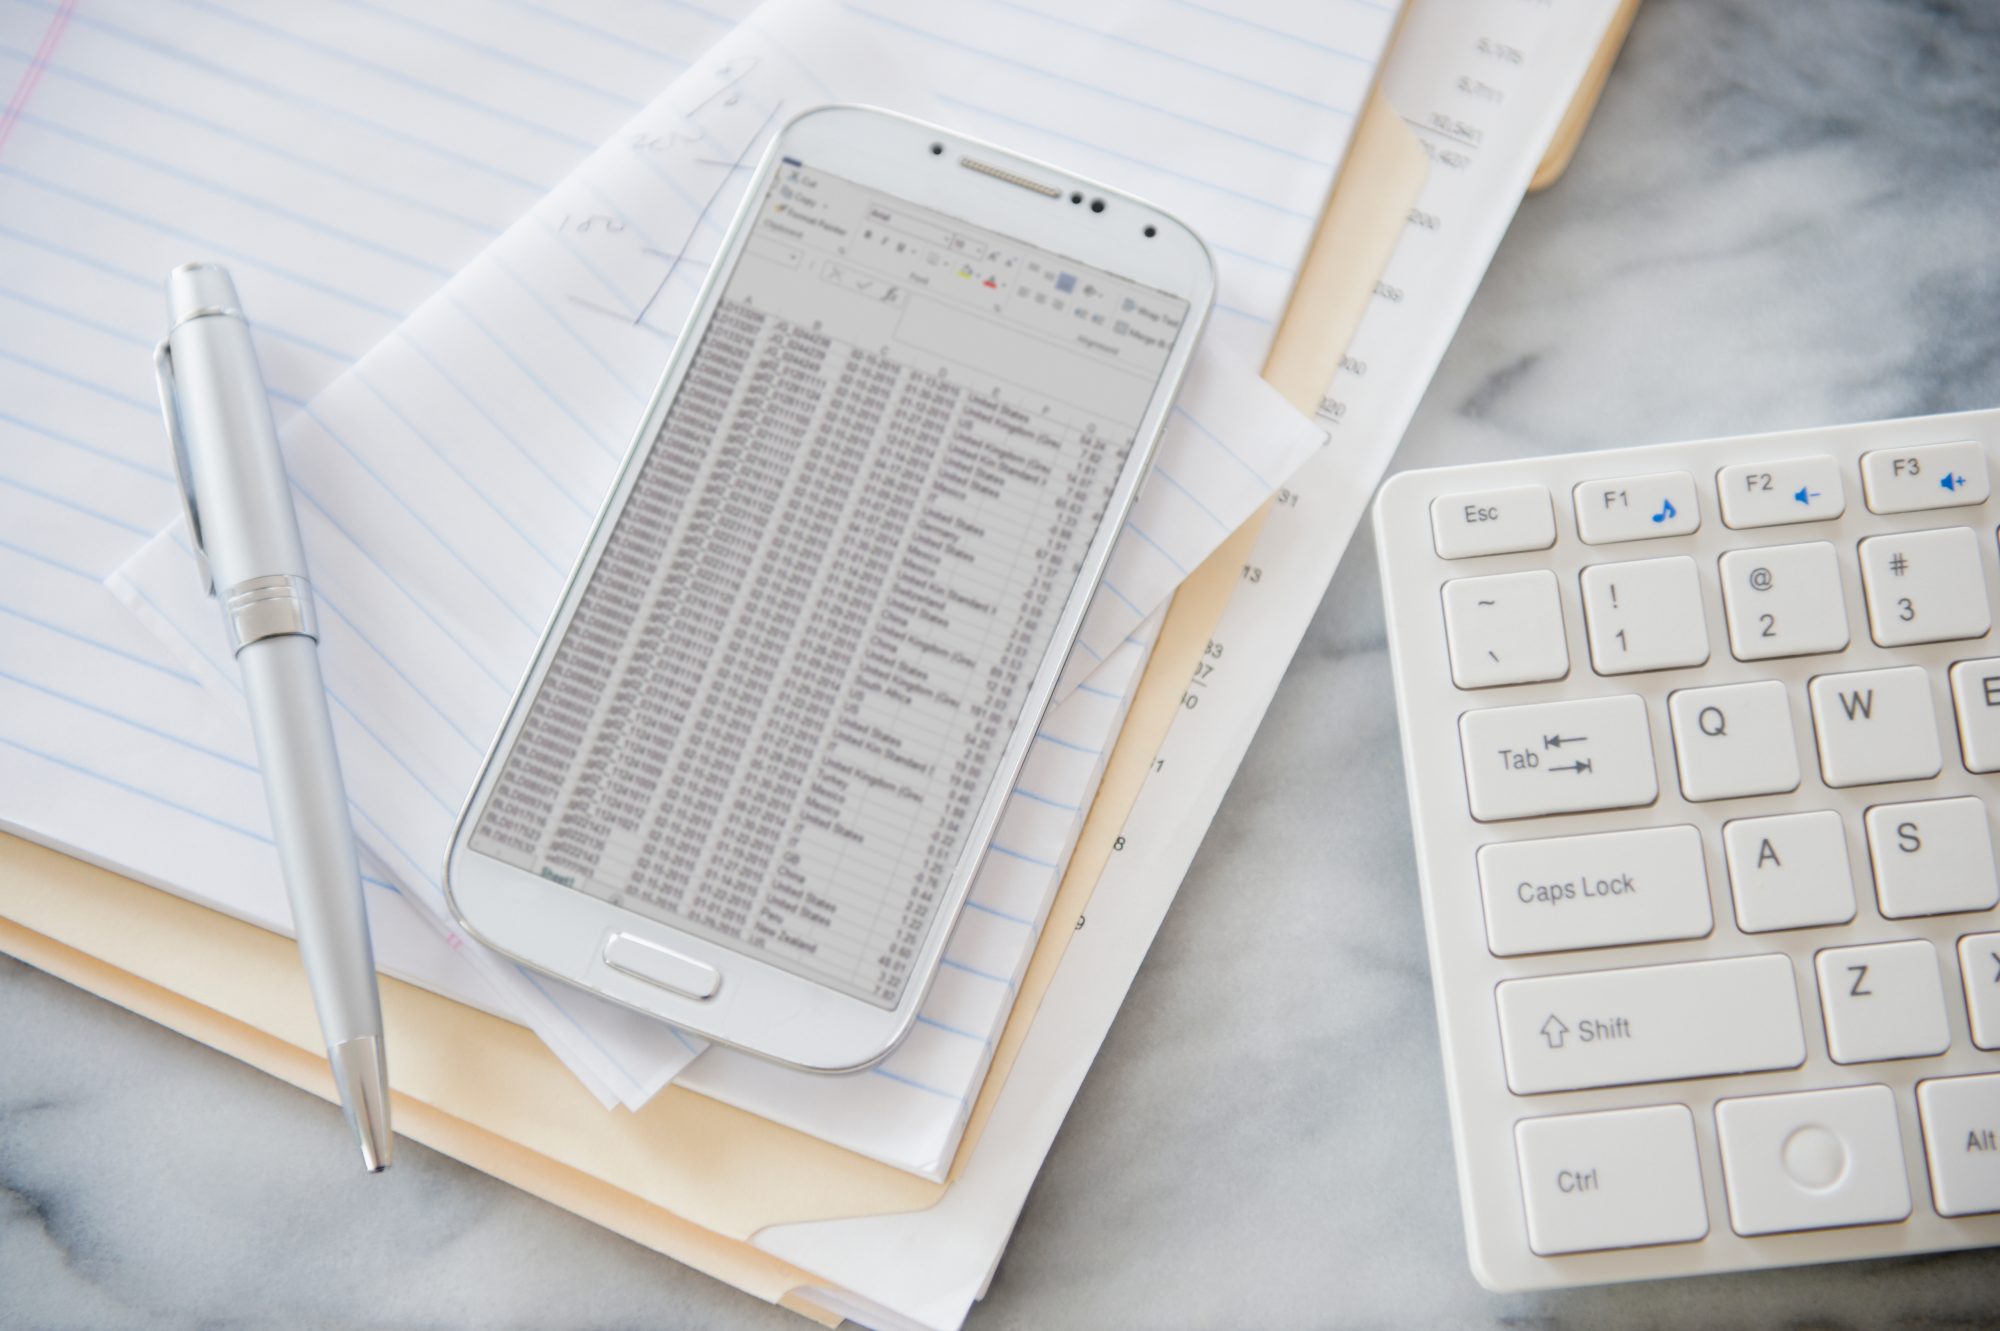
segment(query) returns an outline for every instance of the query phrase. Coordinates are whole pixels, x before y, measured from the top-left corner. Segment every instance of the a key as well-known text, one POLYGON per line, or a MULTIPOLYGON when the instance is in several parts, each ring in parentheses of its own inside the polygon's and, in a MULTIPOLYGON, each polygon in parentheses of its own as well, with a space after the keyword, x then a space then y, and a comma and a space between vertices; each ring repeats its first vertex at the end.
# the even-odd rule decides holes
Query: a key
POLYGON ((1751 463, 1721 468, 1716 479, 1724 524, 1732 528, 1749 528, 1828 520, 1839 517, 1844 511, 1844 495, 1839 468, 1830 456, 1807 456, 1772 462, 1751 463))
POLYGON ((2000 880, 1996 880, 1994 850, 1983 800, 1967 797, 1871 806, 1865 820, 1880 909, 1885 917, 1900 918, 1989 909, 2000 902, 2000 880))
POLYGON ((1759 660, 1845 650, 1850 638, 1835 547, 1825 541, 1727 552, 1718 563, 1732 654, 1739 660, 1759 660))
POLYGON ((1744 932, 1765 932, 1845 923, 1854 917, 1856 908, 1845 835, 1840 816, 1831 810, 1734 820, 1723 825, 1722 836, 1738 925, 1744 932))
POLYGON ((1918 666, 1817 676, 1808 684, 1823 779, 1828 786, 1841 787, 1931 778, 1941 771, 1942 761, 1928 674, 1918 666))
POLYGON ((1685 825, 1485 845, 1476 856, 1490 949, 1502 956, 1699 937, 1711 931, 1712 915, 1700 836, 1695 827, 1685 825))
POLYGON ((1981 933, 1962 936, 1957 949, 1973 1044, 1983 1049, 2000 1049, 2000 933, 1981 933))
POLYGON ((1797 788, 1801 775, 1786 689, 1775 680, 1747 683, 1677 691, 1669 696, 1668 705, 1682 792, 1689 801, 1706 801, 1786 792, 1797 788))
POLYGON ((1774 954, 1618 970, 1610 970, 1502 981, 1495 990, 1508 1085, 1518 1095, 1799 1067, 1805 1049, 1792 965, 1789 957, 1774 954))
POLYGON ((1515 1127, 1517 1154, 1531 1250, 1543 1256, 1690 1241, 1706 1236, 1708 1221, 1692 1115, 1685 1106, 1676 1104, 1521 1120, 1515 1127))
POLYGON ((1569 665, 1557 577, 1545 569, 1517 573, 1445 582, 1442 592, 1453 681, 1461 690, 1559 679, 1568 673, 1569 665))
POLYGON ((1438 496, 1431 505, 1434 546, 1439 557, 1453 559, 1548 548, 1555 542, 1555 530, 1551 497, 1545 486, 1530 485, 1438 496))
POLYGON ((1822 950, 1815 957, 1829 1053, 1836 1062, 1848 1064, 1942 1054, 1949 1046, 1950 1037, 1936 950, 1929 941, 1919 939, 1822 950))
POLYGON ((1657 797, 1653 750, 1643 701, 1634 694, 1468 711, 1459 720, 1471 815, 1481 822, 1563 813, 1647 805, 1657 797))
POLYGON ((1992 627, 1977 538, 1970 529, 1962 527, 1871 537, 1860 542, 1860 563, 1872 638, 1885 647, 1982 637, 1992 627))
POLYGON ((1917 1093, 1934 1201, 1940 1215, 1959 1216, 2000 1211, 2000 1073, 1928 1080, 1919 1083, 1917 1093))
POLYGON ((1874 513, 1889 514, 1983 503, 1990 493, 1984 446, 1976 441, 1957 441, 1892 449, 1881 449, 1862 454, 1861 469, 1867 505, 1874 513))
POLYGON ((1689 534, 1699 529, 1700 519, 1693 477, 1686 472, 1669 472, 1580 483, 1574 488, 1573 499, 1578 535, 1588 545, 1651 539, 1689 534))
POLYGON ((1950 678, 1963 762, 1968 771, 1983 773, 2000 770, 2000 657, 1960 662, 1951 667, 1950 678))
POLYGON ((1582 571, 1581 584, 1593 667, 1599 674, 1610 675, 1701 665, 1709 656, 1706 622, 1695 561, 1685 555, 1666 558, 1590 566, 1582 571))
POLYGON ((1719 1100, 1715 1114, 1732 1229, 1746 1236, 1899 1221, 1910 1215, 1911 1204, 1894 1093, 1885 1085, 1719 1100))

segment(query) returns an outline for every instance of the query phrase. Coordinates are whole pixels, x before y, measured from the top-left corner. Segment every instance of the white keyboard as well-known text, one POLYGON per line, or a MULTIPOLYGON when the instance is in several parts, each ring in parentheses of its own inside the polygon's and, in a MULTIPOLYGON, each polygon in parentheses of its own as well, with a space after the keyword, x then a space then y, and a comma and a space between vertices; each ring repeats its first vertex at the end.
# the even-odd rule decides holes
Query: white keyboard
POLYGON ((2000 1244, 2000 889, 1992 831, 2000 803, 2000 529, 2000 411, 1404 473, 1384 486, 1374 514, 1471 1265, 1491 1289, 1569 1285, 2000 1244))

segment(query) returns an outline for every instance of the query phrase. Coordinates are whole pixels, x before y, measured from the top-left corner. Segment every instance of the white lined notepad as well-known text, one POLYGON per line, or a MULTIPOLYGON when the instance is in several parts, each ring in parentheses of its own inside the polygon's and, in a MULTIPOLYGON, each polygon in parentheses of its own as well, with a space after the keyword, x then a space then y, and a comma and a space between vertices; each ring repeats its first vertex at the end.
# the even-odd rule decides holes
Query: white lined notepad
MULTIPOLYGON (((417 892, 431 892, 453 815, 588 522, 589 498, 605 487, 742 183, 740 170, 782 113, 843 95, 945 115, 922 94, 933 79, 1049 110, 1064 125, 1116 120, 1125 136, 1083 165, 1147 191, 1178 212, 1213 211, 1209 238, 1261 261, 1223 268, 1224 297, 1246 329, 1218 333, 1183 399, 1163 457, 1181 487, 1156 498, 1148 555, 1118 587, 1126 626, 1091 649, 1108 658, 1050 717, 915 1036, 874 1074, 835 1080, 805 1078, 718 1050, 690 1070, 688 1084, 905 1167, 935 1174, 948 1157, 1145 653, 1144 615, 1317 444, 1317 435, 1242 366, 1265 342, 1351 126, 1351 111, 1303 128, 1292 95, 1215 99, 1228 124, 1191 125, 1193 101, 1159 102, 1163 71, 1201 61, 1201 25, 1237 25, 1190 4, 1176 33, 1156 33, 1127 5, 1097 6, 1095 44, 1066 16, 1063 61, 1086 60, 1098 82, 1087 87, 1068 64, 1043 70, 1018 53, 964 53, 973 7, 943 19, 919 4, 838 5, 803 1, 766 8, 310 408, 286 434, 316 581, 335 606, 324 645, 330 685, 355 711, 335 718, 357 800, 377 827, 370 837, 417 892), (1172 179, 1204 171, 1230 177, 1255 131, 1275 144, 1263 202, 1196 200, 1208 187, 1172 179), (1141 183, 1132 164, 1149 154, 1174 166, 1141 183), (1269 267, 1284 277, 1235 283, 1234 272, 1269 267), (1232 218, 1298 212, 1298 224, 1232 218), (883 94, 904 81, 918 86, 899 100, 883 94)), ((216 628, 174 573, 186 556, 161 547, 129 567, 126 587, 142 612, 186 631, 202 670, 222 660, 216 628)), ((1308 80, 1291 53, 1287 6, 1271 6, 1263 39, 1272 63, 1308 80)), ((1053 141, 1023 145, 1077 162, 1078 144, 1053 141)), ((1257 41, 1232 45, 1248 61, 1257 41)))
MULTIPOLYGON (((281 422, 349 365, 731 26, 747 0, 706 0, 702 9, 592 0, 585 3, 428 6, 404 0, 259 6, 244 0, 0 0, 0 545, 0 820, 10 829, 269 927, 290 928, 251 750, 236 725, 100 584, 177 510, 149 358, 163 327, 162 279, 170 266, 196 256, 226 260, 254 316, 257 346, 281 422)), ((370 870, 377 956, 386 969, 458 997, 522 1015, 463 963, 431 926, 395 901, 388 877, 370 870)))

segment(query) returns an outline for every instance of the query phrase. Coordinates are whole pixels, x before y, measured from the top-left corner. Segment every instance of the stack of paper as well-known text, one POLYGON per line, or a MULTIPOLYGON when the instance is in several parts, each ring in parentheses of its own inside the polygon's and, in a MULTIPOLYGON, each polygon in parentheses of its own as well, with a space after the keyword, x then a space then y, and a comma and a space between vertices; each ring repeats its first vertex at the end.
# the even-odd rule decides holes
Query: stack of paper
MULTIPOLYGON (((1148 9, 1106 4, 1073 16, 1009 5, 1004 26, 968 10, 885 0, 864 6, 788 0, 761 9, 357 366, 307 405, 285 434, 316 586, 330 611, 321 649, 362 836, 412 897, 445 918, 436 872, 456 813, 630 434, 757 152, 784 117, 824 100, 867 100, 935 119, 985 114, 966 94, 1046 117, 1037 148, 1124 179, 1189 217, 1220 255, 1222 306, 1090 617, 1069 678, 1077 686, 1049 716, 914 1035, 872 1073, 828 1082, 719 1050, 688 1071, 689 1086, 932 1177, 945 1168, 1146 653, 1148 614, 1316 447, 1321 435, 1255 377, 1388 26, 1385 18, 1329 23, 1272 3, 1252 21, 1191 7, 1164 25, 1148 9), (1159 98, 1165 77, 1203 95, 1159 98), (1299 60, 1296 36, 1314 37, 1321 56, 1299 60), (1354 48, 1338 61, 1324 55, 1333 37, 1354 48)), ((641 1103, 701 1050, 675 1031, 519 973, 469 946, 464 951, 586 1078, 628 1104, 641 1103)), ((117 580, 136 608, 184 646, 189 668, 226 694, 234 675, 212 611, 188 583, 183 537, 171 533, 117 580)))
MULTIPOLYGON (((289 929, 257 776, 231 720, 104 588, 101 581, 178 512, 148 355, 164 329, 163 274, 193 256, 227 261, 255 318, 257 344, 281 422, 331 382, 751 8, 747 0, 665 11, 640 28, 617 0, 477 13, 406 2, 266 8, 211 0, 7 0, 0 4, 0 76, 12 90, 0 115, 0 641, 0 820, 14 830, 273 928, 289 929)), ((378 955, 387 969, 472 1002, 500 1001, 375 875, 371 893, 378 955)))
MULTIPOLYGON (((853 1312, 872 1325, 955 1327, 983 1288, 1048 1145, 1178 883, 1181 851, 1190 850, 1213 805, 1205 797, 1218 795, 1261 709, 1260 687, 1280 671, 1295 635, 1293 619, 1307 613, 1319 594, 1310 581, 1323 565, 1329 572, 1351 525, 1351 513, 1365 498, 1369 468, 1377 465, 1375 447, 1353 460, 1360 465, 1353 476, 1342 471, 1340 457, 1326 452, 1313 464, 1314 470, 1288 489, 1254 564, 1265 576, 1253 582, 1246 578, 1222 631, 1228 635, 1222 668, 1201 681, 1200 709, 1181 709, 1172 693, 1167 696, 1178 716, 1160 775, 1147 783, 1127 853, 1116 858, 1100 892, 1090 899, 1090 929, 1062 935, 1064 961, 1042 1000, 1041 1018, 1030 1027, 1017 1021, 1009 1040, 1027 1037, 1019 1044, 1001 1088, 987 1087, 986 1101, 992 1102, 977 1150, 955 1172, 951 1186, 933 1192, 873 1186, 859 1189, 858 1171, 832 1159, 818 1160, 828 1179, 854 1191, 838 1196, 819 1188, 816 1200, 801 1208, 768 1205, 771 1199, 750 1181, 758 1205, 746 1206, 752 1199, 738 1184, 748 1157, 739 1156, 711 1182, 725 1183, 720 1196, 666 1186, 670 1178, 657 1176, 672 1141, 661 1147, 661 1118, 599 1118, 594 1112, 577 1120, 591 1141, 560 1142, 550 1135, 560 1097, 550 1098, 547 1084, 508 1079, 532 1070, 494 1047, 492 1074, 533 1101, 513 1106, 497 1094, 473 1092, 465 1102, 483 1113, 506 1110, 526 1131, 505 1130, 497 1120, 454 1145, 441 1136, 426 1137, 484 1167, 774 1299, 789 1292, 802 1306, 853 1312), (523 1168, 523 1160, 536 1151, 584 1169, 582 1146, 605 1159, 595 1175, 674 1213, 635 1211, 605 1195, 559 1181, 557 1175, 523 1168), (709 1240, 733 1235, 759 1250, 760 1266, 740 1253, 732 1257, 709 1240), (1282 596, 1271 601, 1244 594, 1277 583, 1286 588, 1282 596), (683 1216, 711 1229, 708 1240, 690 1237, 683 1216), (494 1155, 492 1133, 503 1132, 506 1149, 494 1155), (632 1177, 631 1166, 641 1164, 646 1177, 632 1177), (1286 544, 1273 544, 1274 534, 1284 531, 1286 544)), ((1403 327, 1421 331, 1415 351, 1394 364, 1397 400, 1419 390, 1430 373, 1424 355, 1433 344, 1441 347, 1518 195, 1519 184, 1510 185, 1516 161, 1533 162, 1560 106, 1580 76, 1589 49, 1601 31, 1609 0, 1547 15, 1546 27, 1541 9, 1497 0, 1464 7, 1419 2, 1386 79, 1412 120, 1430 119, 1436 129, 1471 128, 1495 149, 1479 160, 1497 163, 1476 173, 1443 177, 1478 183, 1441 189, 1437 176, 1421 207, 1434 241, 1440 219, 1454 239, 1443 246, 1420 247, 1406 253, 1428 252, 1439 257, 1401 268, 1405 288, 1387 282, 1364 332, 1383 323, 1383 304, 1401 312, 1403 327), (1505 96, 1505 110, 1479 122, 1453 116, 1452 94, 1505 96), (1476 57, 1519 65, 1529 78, 1490 82, 1476 57)), ((41 745, 39 750, 15 735, 30 709, 51 709, 52 691, 70 678, 54 670, 35 678, 40 692, 1 695, 26 704, 0 710, 0 793, 10 814, 33 813, 42 839, 63 842, 65 837, 51 831, 66 827, 77 838, 69 844, 87 847, 91 842, 135 856, 135 867, 150 853, 154 864, 189 870, 178 889, 194 895, 214 882, 207 876, 216 866, 172 858, 177 837, 199 847, 199 838, 214 835, 215 822, 233 813, 246 822, 215 839, 256 844, 250 826, 262 827, 261 810, 252 784, 247 796, 216 779, 226 757, 242 762, 226 723, 207 741, 207 751, 190 750, 187 739, 203 731, 190 721, 189 706, 203 695, 190 682, 173 708, 142 714, 117 686, 97 696, 64 703, 59 713, 63 725, 50 725, 29 736, 41 745), (68 745, 73 736, 88 733, 99 746, 90 764, 97 769, 73 799, 86 814, 129 800, 131 817, 154 819, 158 838, 136 836, 122 843, 86 818, 64 822, 60 800, 37 801, 35 783, 61 783, 85 766, 68 745), (128 769, 114 765, 127 749, 140 758, 128 769), (148 766, 147 757, 168 756, 148 766)), ((453 44, 440 35, 445 18, 414 10, 402 15, 392 5, 365 5, 366 12, 385 21, 365 55, 342 45, 331 22, 311 35, 315 40, 302 39, 308 25, 288 11, 286 22, 300 23, 292 45, 244 25, 252 21, 247 7, 229 19, 220 5, 174 3, 170 7, 185 23, 191 14, 225 25, 199 35, 214 46, 182 49, 224 50, 219 31, 257 32, 261 45, 254 53, 262 61, 256 68, 279 87, 328 102, 330 64, 365 88, 348 106, 351 116, 366 117, 382 94, 382 87, 362 77, 362 64, 380 62, 392 66, 411 51, 432 51, 454 44, 474 71, 486 71, 486 81, 472 80, 454 90, 460 97, 475 98, 495 85, 492 72, 509 55, 523 78, 551 79, 566 48, 546 37, 551 28, 563 31, 592 50, 645 43, 631 35, 638 30, 622 23, 622 5, 556 11, 529 6, 519 29, 500 24, 459 33, 453 44), (327 43, 346 57, 328 54, 327 43)), ((26 131, 15 112, 40 106, 37 79, 45 91, 65 68, 63 32, 81 30, 81 19, 114 12, 109 4, 91 3, 84 14, 73 13, 74 5, 0 7, 0 44, 14 51, 30 96, 17 91, 6 119, 0 119, 0 189, 15 201, 16 179, 5 173, 17 159, 7 143, 11 125, 16 141, 26 131), (21 11, 33 18, 33 30, 15 21, 21 11)), ((207 992, 207 980, 162 962, 154 930, 166 929, 168 914, 134 910, 134 927, 114 941, 105 927, 78 920, 61 931, 82 946, 100 935, 114 961, 179 993, 207 992)), ((255 931, 240 930, 236 941, 208 951, 209 935, 203 929, 184 934, 185 956, 233 959, 223 964, 252 990, 241 995, 247 1008, 221 1005, 219 994, 200 999, 263 1026, 272 1009, 272 984, 254 977, 272 972, 260 963, 254 972, 245 972, 255 931)), ((32 234, 46 247, 67 238, 74 269, 70 285, 52 284, 50 296, 76 286, 76 273, 111 264, 112 243, 76 226, 74 217, 59 215, 59 222, 40 232, 0 232, 0 257, 13 254, 20 234, 32 234)), ((47 552, 40 541, 97 493, 82 486, 70 492, 49 492, 67 503, 22 508, 29 521, 0 532, 6 550, 18 556, 24 548, 46 563, 47 552)), ((256 919, 258 912, 283 914, 266 851, 245 858, 254 864, 235 910, 256 919)), ((11 411, 17 405, 45 408, 43 426, 62 417, 69 402, 56 396, 54 384, 68 382, 58 374, 24 380, 30 389, 0 407, 11 411)), ((14 353, 13 364, 35 349, 70 356, 75 329, 66 329, 59 316, 35 324, 40 341, 19 346, 0 342, 0 356, 14 353)), ((280 254, 275 248, 212 252, 236 264, 254 314, 283 297, 286 287, 276 280, 260 284, 265 290, 255 291, 242 256, 280 254)), ((234 1037, 169 1014, 137 997, 122 999, 285 1074, 300 1079, 281 1064, 248 1052, 234 1037)), ((128 275, 124 287, 144 287, 146 299, 129 297, 127 322, 141 333, 129 342, 149 340, 154 325, 152 279, 128 275)), ((1168 623, 1168 640, 1183 641, 1193 634, 1189 657, 1198 649, 1209 622, 1192 602, 1177 607, 1168 623)), ((156 441, 150 430, 133 425, 134 417, 114 413, 112 430, 98 446, 128 443, 135 459, 156 441), (118 426, 134 437, 120 440, 118 426)), ((1351 410, 1345 418, 1349 426, 1362 425, 1370 440, 1401 431, 1392 409, 1351 410)), ((77 379, 114 362, 106 356, 89 354, 89 343, 76 352, 74 360, 44 364, 77 379)), ((283 1027, 292 1050, 311 1048, 315 1039, 307 1010, 287 1013, 283 1027)), ((11 671, 35 654, 20 650, 13 627, 0 633, 0 665, 11 671)), ((39 194, 25 208, 17 203, 5 216, 8 228, 43 222, 37 209, 50 206, 39 194)), ((487 389, 515 374, 505 357, 495 350, 476 386, 487 389)), ((117 644, 135 658, 158 662, 146 635, 115 624, 128 635, 117 644)), ((1042 122, 1051 141, 1028 145, 1056 158, 1081 160, 1062 149, 1058 137, 1068 132, 1058 121, 1042 122)), ((417 105, 431 114, 421 120, 422 135, 450 117, 434 114, 445 100, 434 87, 417 105)), ((785 1133, 768 1133, 759 1140, 758 1157, 777 1150, 780 1159, 801 1159, 784 1141, 785 1133)), ((52 594, 47 607, 67 613, 85 599, 77 592, 89 580, 80 571, 67 599, 52 594)), ((121 186, 137 194, 156 183, 137 159, 121 186)), ((184 597, 185 587, 168 588, 186 572, 169 557, 162 563, 162 588, 184 597)), ((526 416, 517 424, 559 429, 560 414, 543 404, 541 416, 526 416)), ((229 179, 238 192, 254 197, 257 172, 248 166, 229 179)), ((182 29, 164 23, 146 33, 155 53, 182 29)), ((947 94, 972 105, 977 77, 960 80, 947 94)), ((182 607, 196 633, 213 613, 212 606, 182 607)), ((88 970, 57 968, 105 992, 117 992, 88 970)), ((665 1097, 672 1105, 652 1108, 679 1112, 704 1103, 699 1097, 665 1097)), ((380 127, 348 121, 366 145, 379 143, 380 127)), ((345 169, 354 180, 366 180, 367 152, 360 152, 345 169)), ((151 232, 113 228, 118 243, 142 244, 151 232)), ((1197 48, 1184 48, 1183 61, 1214 64, 1213 53, 1197 48)), ((1100 165, 1100 174, 1146 191, 1144 182, 1100 165)), ((271 234, 268 228, 254 228, 233 242, 240 247, 253 239, 263 245, 271 234)), ((1026 143, 1025 134, 989 127, 987 132, 1010 143, 1026 143)), ((1154 163, 1155 170, 1176 171, 1187 163, 1179 154, 1154 163)), ((426 1062, 422 1081, 433 1082, 453 1069, 426 1062)), ((146 527, 172 503, 166 494, 160 512, 143 512, 132 525, 146 527)), ((446 66, 415 62, 403 70, 405 78, 446 66)), ((221 209, 214 191, 191 195, 202 207, 221 209)), ((135 4, 116 13, 130 27, 135 15, 151 16, 135 4)), ((1378 339, 1374 368, 1389 363, 1388 342, 1378 339)), ((238 169, 228 152, 214 155, 217 171, 238 169)), ((1009 3, 990 6, 998 23, 1019 8, 1009 3)), ((1333 44, 1310 37, 1294 44, 1300 52, 1333 44)), ((53 902, 35 913, 52 923, 62 914, 53 902)), ((1174 7, 1184 18, 1209 12, 1192 3, 1174 7)), ((364 511, 356 526, 368 531, 380 508, 364 511)), ((269 340, 260 349, 270 367, 280 345, 269 340)), ((31 439, 15 422, 0 425, 12 438, 31 439)), ((385 919, 396 918, 377 904, 378 944, 385 919)), ((178 251, 145 267, 164 267, 185 255, 178 251)), ((290 963, 284 952, 264 953, 264 962, 290 963)), ((585 281, 575 293, 602 302, 585 281)), ((144 388, 133 384, 126 396, 144 402, 144 388)), ((117 855, 101 848, 90 853, 117 864, 117 855)), ((10 268, 9 275, 30 272, 33 262, 10 268)), ((443 1022, 437 1036, 448 1042, 453 1029, 443 1022)), ((149 871, 154 881, 174 881, 156 868, 149 871)), ((50 250, 37 251, 34 263, 47 263, 50 250)), ((720 1126, 712 1114, 701 1119, 704 1128, 720 1126)), ((375 417, 374 425, 393 430, 386 417, 375 417)), ((71 620, 50 620, 57 628, 72 628, 71 620)), ((459 146, 481 148, 476 135, 459 146)), ((1086 688, 1100 687, 1103 675, 1087 681, 1086 688)), ((88 895, 108 905, 114 898, 103 894, 88 895)), ((328 448, 327 440, 311 435, 316 447, 328 448)), ((1164 188, 1148 191, 1171 203, 1164 188)), ((1445 163, 1455 173, 1470 162, 1445 163)), ((657 60, 659 50, 644 52, 643 60, 657 60)), ((114 90, 116 83, 100 76, 99 84, 114 90)), ((1120 791, 1130 792, 1131 781, 1121 779, 1120 791)), ((908 1176, 879 1172, 915 1185, 908 1176)), ((481 1017, 497 1032, 509 1029, 481 1017)), ((280 404, 281 419, 295 403, 280 404)), ((966 54, 975 67, 984 55, 966 54)), ((885 12, 871 6, 872 22, 885 12)), ((7 688, 22 688, 10 674, 7 688)), ((310 158, 325 167, 333 158, 310 158)), ((498 1003, 501 997, 489 992, 486 1001, 498 1003)), ((97 318, 108 325, 115 321, 100 313, 97 318)), ((158 899, 187 913, 188 907, 158 899)), ((1036 994, 1043 980, 1030 981, 1036 994)))

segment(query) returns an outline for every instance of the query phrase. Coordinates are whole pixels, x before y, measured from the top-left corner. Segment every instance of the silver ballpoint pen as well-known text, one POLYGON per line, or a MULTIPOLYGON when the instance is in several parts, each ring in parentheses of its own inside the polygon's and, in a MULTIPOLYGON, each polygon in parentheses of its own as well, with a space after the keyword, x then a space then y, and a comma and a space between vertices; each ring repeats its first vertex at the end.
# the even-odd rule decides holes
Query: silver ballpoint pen
POLYGON ((166 281, 169 330, 155 354, 162 404, 203 589, 217 596, 242 679, 295 932, 342 1106, 370 1172, 389 1166, 392 1140, 382 1019, 357 853, 319 666, 316 614, 288 481, 262 377, 232 280, 220 265, 191 263, 172 270, 166 281))

